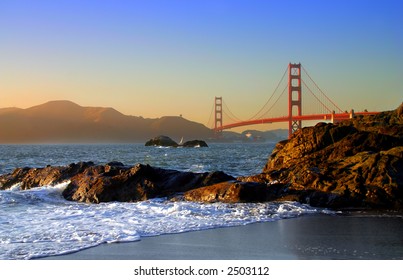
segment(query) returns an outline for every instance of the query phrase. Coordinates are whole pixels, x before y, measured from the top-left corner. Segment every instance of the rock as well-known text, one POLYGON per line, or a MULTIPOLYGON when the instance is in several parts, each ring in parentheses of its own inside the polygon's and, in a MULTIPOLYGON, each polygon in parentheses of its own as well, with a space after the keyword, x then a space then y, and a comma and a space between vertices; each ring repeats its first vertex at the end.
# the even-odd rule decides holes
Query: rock
POLYGON ((265 183, 275 181, 288 187, 286 193, 280 193, 277 199, 284 199, 288 194, 290 199, 316 206, 335 208, 362 208, 403 209, 403 121, 398 115, 398 110, 385 112, 373 116, 359 117, 336 124, 319 124, 313 127, 304 128, 296 132, 290 139, 277 144, 261 174, 237 179, 241 181, 265 183))
POLYGON ((225 181, 234 179, 234 178, 221 172, 200 173, 184 172, 156 168, 146 165, 139 164, 132 167, 120 168, 119 171, 112 174, 105 172, 105 167, 102 171, 102 166, 94 166, 79 174, 71 178, 71 182, 62 194, 68 200, 97 203, 101 202, 116 201, 128 202, 146 200, 151 198, 172 196, 192 189, 225 181))
POLYGON ((158 136, 146 142, 145 146, 153 146, 172 147, 208 147, 207 143, 205 141, 199 140, 194 140, 188 141, 182 144, 177 143, 169 137, 167 136, 158 136))
POLYGON ((31 168, 27 167, 15 169, 12 173, 3 175, 0 176, 0 189, 4 190, 9 188, 18 183, 20 184, 20 189, 24 190, 47 185, 52 184, 57 184, 65 181, 88 168, 94 165, 93 162, 81 162, 76 164, 74 163, 67 166, 61 167, 56 167, 48 166, 44 168, 31 168))
POLYGON ((208 202, 223 202, 228 203, 251 202, 262 202, 271 200, 278 197, 278 193, 283 190, 284 186, 280 184, 268 185, 266 183, 231 181, 228 181, 220 183, 188 191, 184 194, 184 198, 189 201, 208 202))
POLYGON ((398 107, 397 111, 397 115, 401 121, 402 119, 403 121, 403 101, 402 104, 398 107))
POLYGON ((151 139, 145 143, 145 146, 154 146, 171 147, 177 147, 178 145, 176 142, 169 137, 167 136, 159 136, 152 139, 151 139))
POLYGON ((403 137, 403 119, 401 113, 403 110, 403 105, 400 105, 398 109, 391 111, 381 112, 377 115, 357 116, 352 119, 347 120, 340 123, 340 125, 349 126, 353 126, 361 131, 365 131, 377 133, 384 135, 388 135, 402 139, 403 137))
POLYGON ((192 141, 187 141, 182 145, 180 146, 187 147, 208 147, 207 143, 205 141, 201 140, 190 140, 192 141))
POLYGON ((150 198, 172 196, 176 194, 185 192, 191 189, 214 184, 225 181, 234 180, 234 178, 222 172, 214 172, 196 173, 162 169, 140 164, 130 167, 118 162, 112 162, 105 165, 95 165, 91 162, 86 163, 71 164, 64 167, 56 167, 48 166, 44 168, 18 168, 11 173, 0 176, 1 189, 8 189, 17 183, 21 183, 21 189, 28 189, 48 185, 52 185, 67 181, 71 181, 63 192, 63 196, 68 200, 94 203, 114 201, 120 201, 125 202, 145 200, 150 198))

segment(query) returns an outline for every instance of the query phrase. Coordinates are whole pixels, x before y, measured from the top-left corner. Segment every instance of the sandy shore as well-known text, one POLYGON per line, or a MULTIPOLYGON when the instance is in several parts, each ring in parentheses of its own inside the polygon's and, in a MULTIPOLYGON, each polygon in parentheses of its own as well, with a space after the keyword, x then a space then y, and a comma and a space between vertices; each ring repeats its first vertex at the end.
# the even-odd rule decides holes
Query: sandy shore
POLYGON ((310 259, 316 260, 325 259, 344 259, 351 260, 358 259, 369 260, 373 259, 384 260, 403 259, 403 218, 399 216, 356 215, 338 216, 317 215, 235 227, 208 230, 143 238, 139 242, 107 244, 70 254, 45 258, 43 259, 76 260, 171 260, 175 259, 192 260, 203 260, 256 259, 287 260, 310 259))

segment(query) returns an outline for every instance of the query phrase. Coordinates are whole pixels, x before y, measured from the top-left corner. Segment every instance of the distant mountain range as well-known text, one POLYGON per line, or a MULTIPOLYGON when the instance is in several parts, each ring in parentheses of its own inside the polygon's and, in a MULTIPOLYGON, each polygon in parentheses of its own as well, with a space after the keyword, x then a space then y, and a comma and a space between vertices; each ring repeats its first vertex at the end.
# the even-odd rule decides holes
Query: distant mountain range
MULTIPOLYGON (((204 140, 213 138, 214 132, 202 124, 177 116, 169 116, 153 119, 125 115, 112 108, 98 107, 83 107, 72 102, 64 100, 60 101, 51 101, 44 104, 25 109, 15 108, 0 108, 0 143, 114 143, 143 142, 159 135, 166 135, 178 141, 182 138, 189 140, 197 139, 204 140)), ((245 138, 247 131, 242 134, 231 132, 225 132, 224 136, 228 141, 241 139, 254 140, 258 139, 277 140, 283 138, 282 133, 262 132, 255 131, 249 132, 254 136, 245 138)))
POLYGON ((159 135, 167 135, 179 141, 182 137, 186 139, 206 139, 213 136, 213 132, 208 128, 202 124, 190 121, 178 116, 163 117, 155 119, 150 119, 139 117, 125 115, 112 108, 94 107, 82 107, 70 101, 51 101, 44 104, 25 109, 13 108, 6 108, 0 109, 0 143, 69 143, 73 142, 77 143, 106 142, 112 143, 121 142, 142 142, 159 135))

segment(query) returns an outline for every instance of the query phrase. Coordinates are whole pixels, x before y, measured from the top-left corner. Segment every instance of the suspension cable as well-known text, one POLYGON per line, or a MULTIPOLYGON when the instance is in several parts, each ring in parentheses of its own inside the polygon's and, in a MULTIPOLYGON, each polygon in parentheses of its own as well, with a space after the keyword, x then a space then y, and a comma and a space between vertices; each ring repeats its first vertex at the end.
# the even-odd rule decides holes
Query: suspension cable
POLYGON ((232 112, 223 100, 222 103, 223 101, 223 105, 225 109, 223 113, 227 115, 230 119, 236 121, 236 122, 240 122, 243 121, 234 114, 232 112))
MULTIPOLYGON (((253 116, 248 120, 256 119, 258 115, 259 117, 260 115, 259 119, 260 118, 266 114, 269 111, 266 111, 266 113, 262 114, 261 113, 269 103, 274 96, 280 85, 283 82, 284 78, 285 77, 288 70, 288 65, 284 72, 281 79, 280 80, 275 89, 268 100, 267 101, 259 111, 253 116)), ((276 101, 277 103, 277 100, 276 101)))
POLYGON ((235 119, 230 115, 226 113, 225 112, 224 110, 223 113, 223 120, 224 118, 226 122, 228 123, 236 123, 241 121, 236 119, 235 119), (228 121, 229 119, 229 122, 228 121))
POLYGON ((331 114, 332 110, 327 107, 316 95, 307 85, 302 79, 302 82, 303 84, 316 99, 317 100, 321 103, 323 107, 327 109, 331 114))
POLYGON ((271 110, 277 103, 284 94, 286 91, 288 87, 288 85, 286 85, 282 92, 278 97, 271 107, 263 114, 261 116, 267 115, 271 110))
POLYGON ((215 104, 214 103, 211 109, 211 112, 209 118, 209 119, 206 126, 212 128, 214 127, 214 123, 212 122, 212 118, 214 111, 215 104))
POLYGON ((304 72, 314 84, 316 87, 323 95, 328 101, 332 103, 332 105, 336 107, 339 111, 339 112, 343 112, 343 110, 342 110, 327 96, 319 87, 316 83, 310 76, 306 69, 302 66, 301 66, 304 72))

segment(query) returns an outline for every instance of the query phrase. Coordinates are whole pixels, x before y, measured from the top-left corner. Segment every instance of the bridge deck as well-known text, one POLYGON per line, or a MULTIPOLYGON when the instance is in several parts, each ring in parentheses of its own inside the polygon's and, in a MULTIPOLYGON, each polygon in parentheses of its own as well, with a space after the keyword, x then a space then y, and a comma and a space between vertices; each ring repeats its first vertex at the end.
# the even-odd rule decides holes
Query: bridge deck
MULTIPOLYGON (((339 121, 349 119, 352 117, 352 113, 341 113, 333 114, 330 113, 326 114, 317 114, 297 116, 293 116, 291 120, 296 121, 311 121, 309 120, 339 121)), ((216 131, 220 131, 237 127, 260 124, 271 123, 286 122, 290 121, 290 116, 282 116, 284 117, 267 118, 263 119, 251 120, 243 121, 224 125, 215 129, 216 131)), ((378 114, 378 112, 354 112, 353 115, 371 115, 378 114)))

